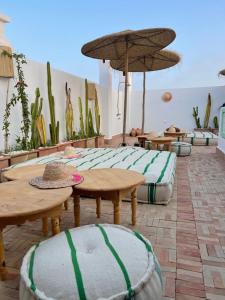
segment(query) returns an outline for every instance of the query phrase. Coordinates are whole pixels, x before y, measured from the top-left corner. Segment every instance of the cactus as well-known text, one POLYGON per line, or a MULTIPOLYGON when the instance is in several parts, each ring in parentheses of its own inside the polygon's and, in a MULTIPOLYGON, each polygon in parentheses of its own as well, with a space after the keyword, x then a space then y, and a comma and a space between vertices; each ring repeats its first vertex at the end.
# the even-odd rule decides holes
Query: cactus
POLYGON ((65 113, 66 123, 66 132, 67 140, 72 140, 75 135, 74 127, 73 122, 74 124, 73 108, 71 100, 71 90, 67 85, 67 81, 65 86, 66 96, 66 109, 65 113))
POLYGON ((98 100, 97 91, 95 87, 95 116, 96 132, 98 137, 100 134, 100 116, 99 107, 98 100))
POLYGON ((31 103, 31 139, 30 143, 32 148, 36 149, 40 145, 40 141, 38 132, 36 124, 37 119, 40 117, 42 109, 43 99, 44 98, 40 98, 40 92, 39 88, 36 88, 35 93, 35 102, 33 103, 31 103))
POLYGON ((37 128, 40 141, 40 145, 42 146, 46 146, 47 142, 46 130, 44 118, 42 114, 37 118, 36 122, 36 126, 37 128))
POLYGON ((204 124, 204 128, 208 128, 209 121, 211 109, 211 96, 209 92, 208 96, 208 100, 205 113, 204 124))
POLYGON ((216 116, 215 115, 213 119, 214 127, 214 128, 218 129, 219 128, 218 123, 218 117, 216 116))
POLYGON ((50 116, 51 124, 49 124, 50 134, 52 146, 58 143, 59 141, 59 122, 58 120, 56 124, 55 115, 55 107, 54 96, 52 95, 51 78, 51 73, 50 64, 51 63, 47 62, 47 78, 48 96, 49 106, 50 112, 50 116))
POLYGON ((193 116, 195 120, 196 124, 197 129, 198 128, 201 128, 200 122, 200 118, 198 116, 198 106, 194 107, 193 108, 193 116))
POLYGON ((89 109, 88 117, 88 121, 89 125, 88 123, 89 128, 88 132, 89 130, 89 136, 87 137, 91 137, 95 136, 94 126, 93 125, 93 121, 91 109, 89 109))
POLYGON ((88 101, 89 103, 88 99, 89 101, 88 96, 88 82, 86 78, 85 80, 85 128, 86 136, 89 137, 89 112, 88 101))
POLYGON ((78 97, 78 101, 80 116, 80 127, 81 137, 85 137, 85 132, 84 125, 83 114, 82 101, 80 97, 78 97))

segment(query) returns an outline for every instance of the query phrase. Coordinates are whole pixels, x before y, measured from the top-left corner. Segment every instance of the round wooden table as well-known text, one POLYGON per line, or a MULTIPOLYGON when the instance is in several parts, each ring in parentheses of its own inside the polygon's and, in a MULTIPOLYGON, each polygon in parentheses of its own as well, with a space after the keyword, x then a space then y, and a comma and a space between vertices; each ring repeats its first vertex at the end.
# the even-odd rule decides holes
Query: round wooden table
MULTIPOLYGON (((34 165, 30 165, 17 168, 12 168, 2 173, 3 178, 7 179, 8 181, 21 180, 28 180, 34 177, 43 175, 45 168, 46 164, 38 164, 34 165)), ((48 218, 43 218, 42 221, 43 225, 43 229, 42 230, 45 236, 49 235, 48 234, 48 218)), ((72 174, 76 171, 75 167, 71 166, 67 166, 68 170, 71 171, 71 175, 72 174)), ((64 203, 64 206, 67 211, 68 209, 68 201, 67 199, 64 203)))
POLYGON ((41 218, 52 217, 52 231, 54 235, 60 232, 59 221, 59 216, 61 215, 63 204, 72 194, 72 188, 70 187, 59 189, 39 189, 32 186, 25 180, 18 180, 2 183, 0 185, 0 259, 0 276, 2 280, 6 279, 7 272, 6 268, 5 259, 3 239, 3 229, 8 225, 17 225, 22 224, 27 221, 32 221, 41 218))
POLYGON ((140 146, 144 148, 145 147, 145 143, 147 139, 148 141, 149 135, 145 134, 146 135, 141 135, 137 136, 139 144, 140 144, 140 146))
POLYGON ((100 217, 101 209, 100 203, 102 198, 112 201, 114 206, 114 224, 120 224, 120 208, 122 199, 127 196, 128 193, 131 193, 132 221, 132 225, 136 224, 137 191, 138 186, 145 182, 145 177, 141 174, 137 172, 128 170, 118 169, 96 169, 78 172, 85 178, 83 182, 73 188, 74 204, 74 208, 75 226, 80 226, 80 196, 84 196, 92 197, 96 199, 96 213, 98 218, 100 217))
POLYGON ((159 137, 155 138, 151 138, 149 139, 152 143, 152 145, 153 149, 157 150, 158 149, 158 145, 166 145, 168 147, 168 151, 171 151, 171 142, 175 141, 176 139, 177 138, 169 137, 159 137))
POLYGON ((182 131, 178 132, 171 132, 165 131, 164 134, 165 137, 173 137, 178 139, 179 142, 180 140, 180 138, 182 138, 186 136, 186 132, 180 132, 182 131))

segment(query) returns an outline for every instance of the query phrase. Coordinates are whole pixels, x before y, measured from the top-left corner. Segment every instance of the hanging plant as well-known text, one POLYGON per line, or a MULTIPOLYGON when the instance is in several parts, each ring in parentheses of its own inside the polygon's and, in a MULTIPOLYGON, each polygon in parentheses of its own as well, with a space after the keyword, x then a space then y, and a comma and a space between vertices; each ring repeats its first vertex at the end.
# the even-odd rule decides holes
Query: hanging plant
POLYGON ((23 72, 22 65, 27 63, 26 60, 25 56, 22 54, 15 54, 17 53, 9 54, 7 51, 5 54, 15 59, 17 75, 17 80, 18 80, 15 86, 16 92, 12 94, 12 96, 10 100, 7 104, 5 109, 5 113, 3 119, 3 126, 4 134, 5 138, 8 138, 10 134, 9 129, 10 123, 9 119, 11 111, 11 108, 15 106, 18 102, 20 102, 22 106, 22 122, 21 131, 22 137, 18 137, 17 139, 17 143, 22 147, 20 148, 27 151, 30 147, 29 139, 30 123, 31 125, 30 119, 29 104, 28 97, 26 93, 26 89, 27 85, 25 82, 24 74, 23 72))

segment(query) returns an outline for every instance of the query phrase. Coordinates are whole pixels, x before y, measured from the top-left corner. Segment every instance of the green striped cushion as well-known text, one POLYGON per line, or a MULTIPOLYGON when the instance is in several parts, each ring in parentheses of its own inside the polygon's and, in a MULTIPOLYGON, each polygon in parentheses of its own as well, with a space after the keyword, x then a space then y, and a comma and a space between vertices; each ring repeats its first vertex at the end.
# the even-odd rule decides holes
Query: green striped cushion
POLYGON ((192 146, 191 144, 183 142, 173 142, 171 147, 173 152, 174 152, 178 155, 176 156, 189 156, 191 154, 192 146))
POLYGON ((22 263, 21 272, 20 297, 24 300, 43 299, 89 300, 94 299, 142 299, 157 300, 161 299, 162 291, 162 279, 159 264, 152 247, 149 241, 140 234, 124 227, 115 225, 105 224, 103 225, 90 225, 68 230, 31 248, 26 255, 22 263))

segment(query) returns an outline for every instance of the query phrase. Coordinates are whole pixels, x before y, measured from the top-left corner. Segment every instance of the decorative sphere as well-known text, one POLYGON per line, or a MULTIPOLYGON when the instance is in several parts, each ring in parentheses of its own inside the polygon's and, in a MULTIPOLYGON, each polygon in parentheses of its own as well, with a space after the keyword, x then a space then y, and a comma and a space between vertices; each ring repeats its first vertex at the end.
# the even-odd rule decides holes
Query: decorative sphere
POLYGON ((172 97, 172 94, 169 92, 165 92, 162 96, 162 100, 165 102, 167 102, 171 101, 172 97))

